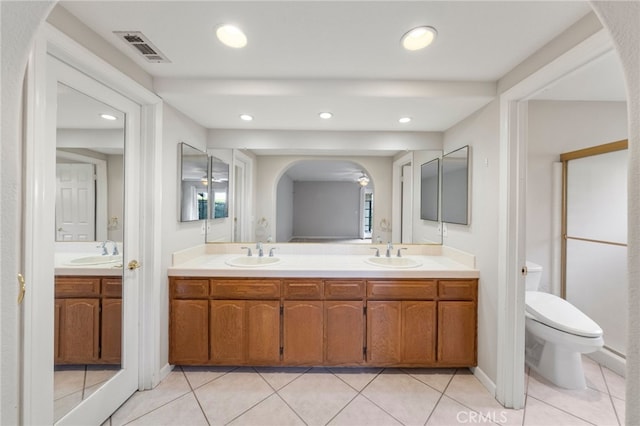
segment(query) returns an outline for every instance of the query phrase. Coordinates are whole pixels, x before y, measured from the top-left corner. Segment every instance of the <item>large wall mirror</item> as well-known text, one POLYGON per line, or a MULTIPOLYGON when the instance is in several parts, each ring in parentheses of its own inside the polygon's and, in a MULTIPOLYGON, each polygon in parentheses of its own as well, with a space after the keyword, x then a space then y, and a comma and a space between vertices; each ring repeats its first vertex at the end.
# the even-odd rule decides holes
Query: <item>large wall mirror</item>
POLYGON ((206 153, 195 148, 183 142, 179 143, 180 165, 180 196, 179 194, 180 221, 184 222, 204 220, 208 218, 209 204, 208 175, 209 160, 206 153))
POLYGON ((440 180, 440 159, 436 158, 421 165, 420 170, 420 218, 423 220, 434 221, 438 221, 439 217, 440 180))
POLYGON ((469 195, 468 191, 469 181, 469 147, 466 146, 444 155, 442 161, 442 181, 441 198, 442 202, 441 213, 441 222, 467 225, 469 223, 468 214, 469 195))
POLYGON ((122 112, 62 83, 57 83, 56 136, 56 184, 55 225, 56 287, 65 285, 66 293, 56 291, 54 324, 54 420, 58 421, 92 395, 121 370, 121 357, 122 299, 116 289, 122 277, 122 259, 124 235, 124 190, 125 116, 122 112), (91 269, 91 274, 108 278, 82 276, 83 282, 110 282, 110 297, 90 297, 86 290, 82 293, 75 287, 77 268, 91 269), (103 246, 109 255, 102 257, 103 246))

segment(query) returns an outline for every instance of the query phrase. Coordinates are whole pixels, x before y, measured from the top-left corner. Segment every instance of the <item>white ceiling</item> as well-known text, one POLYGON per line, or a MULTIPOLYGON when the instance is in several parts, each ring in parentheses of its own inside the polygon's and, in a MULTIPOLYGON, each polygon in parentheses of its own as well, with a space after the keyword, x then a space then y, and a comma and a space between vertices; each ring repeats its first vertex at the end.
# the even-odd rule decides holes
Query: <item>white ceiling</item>
MULTIPOLYGON (((254 2, 180 1, 62 1, 64 7, 153 76, 155 91, 167 102, 206 128, 221 129, 263 129, 393 131, 444 131, 488 103, 496 94, 496 81, 590 11, 588 3, 580 1, 506 1, 494 2, 472 1, 372 1, 258 1, 254 2), (148 63, 112 31, 141 31, 172 63, 148 63), (437 29, 438 37, 432 46, 423 51, 409 52, 400 48, 400 38, 408 30, 419 25, 430 25, 437 29), (248 45, 243 49, 231 49, 219 43, 215 36, 215 28, 221 23, 235 23, 247 33, 248 45), (332 120, 321 120, 317 113, 328 110, 334 113, 332 120), (242 122, 239 117, 244 112, 256 117, 252 122, 242 122), (401 124, 396 120, 403 116, 412 116, 412 123, 401 124)), ((598 76, 619 66, 613 56, 608 67, 600 66, 598 76)), ((572 97, 589 98, 588 92, 571 88, 572 97)), ((600 87, 597 98, 612 96, 604 92, 616 88, 600 87)), ((579 83, 580 90, 595 86, 579 83)))
MULTIPOLYGON (((61 5, 136 63, 153 77, 154 89, 166 102, 208 129, 403 132, 443 132, 495 98, 497 81, 525 59, 590 12, 590 5, 583 1, 277 1, 62 1, 61 5), (151 64, 115 35, 113 31, 140 31, 172 62, 151 64), (424 51, 408 52, 400 47, 400 38, 407 30, 420 25, 434 26, 439 33, 435 43, 424 51), (245 49, 230 49, 215 38, 215 28, 222 23, 233 23, 244 29, 249 43, 245 49), (335 115, 330 121, 318 118, 320 111, 330 111, 335 115), (239 114, 252 114, 255 118, 250 122, 240 121, 239 114), (397 123, 404 115, 414 119, 408 124, 397 123)), ((623 80, 618 58, 610 52, 540 92, 535 99, 625 101, 623 80)))

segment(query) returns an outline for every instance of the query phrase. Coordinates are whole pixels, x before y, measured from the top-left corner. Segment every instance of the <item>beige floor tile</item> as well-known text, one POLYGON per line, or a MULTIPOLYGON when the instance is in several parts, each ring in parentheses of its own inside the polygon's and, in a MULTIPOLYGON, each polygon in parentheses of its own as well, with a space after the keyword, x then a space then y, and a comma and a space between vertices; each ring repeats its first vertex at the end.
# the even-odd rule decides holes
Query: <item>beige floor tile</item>
POLYGON ((445 392, 447 396, 472 410, 482 414, 492 413, 498 413, 502 418, 503 410, 506 417, 506 421, 500 421, 501 424, 514 425, 521 425, 524 412, 524 410, 515 410, 505 409, 473 375, 467 370, 458 370, 451 381, 445 392))
POLYGON ((130 397, 112 416, 112 425, 117 426, 125 424, 182 396, 191 391, 185 377, 181 371, 173 371, 155 388, 152 390, 137 392, 130 397))
POLYGON ((263 426, 294 426, 306 424, 297 415, 276 393, 269 397, 235 419, 228 424, 235 426, 254 426, 258 425, 263 426))
MULTIPOLYGON (((427 421, 426 426, 446 426, 468 424, 492 424, 491 421, 484 417, 480 421, 480 414, 462 405, 445 395, 443 395, 427 421)), ((496 413, 496 417, 500 415, 500 413, 496 413)))
POLYGON ((324 368, 314 368, 280 390, 279 394, 294 411, 309 425, 324 425, 331 419, 355 397, 357 393, 355 390, 324 368))
POLYGON ((614 397, 612 397, 613 404, 620 424, 623 425, 625 424, 625 401, 614 397))
POLYGON ((456 371, 455 369, 431 369, 417 368, 415 369, 405 369, 404 371, 408 374, 426 384, 443 393, 456 371))
POLYGON ((548 425, 559 426, 586 426, 592 424, 565 412, 559 409, 549 405, 535 398, 528 396, 527 399, 524 420, 524 426, 544 426, 548 425))
POLYGON ((370 383, 362 392, 364 396, 406 425, 419 424, 423 426, 442 394, 429 386, 398 370, 385 370, 370 383))
POLYGON ((601 392, 608 393, 608 391, 603 374, 603 373, 599 364, 584 355, 582 358, 583 362, 583 367, 586 381, 588 387, 597 390, 601 392))
POLYGON ((598 425, 614 425, 618 423, 610 396, 590 388, 582 390, 568 390, 555 386, 540 376, 536 373, 532 373, 529 380, 528 395, 582 419, 598 425))
POLYGON ((235 369, 235 367, 222 367, 206 366, 202 367, 198 366, 183 366, 179 367, 176 367, 176 370, 182 369, 192 389, 196 389, 205 384, 222 376, 235 369))
POLYGON ((255 369, 269 385, 273 387, 273 389, 278 390, 285 386, 310 369, 309 367, 259 367, 255 367, 255 369))
POLYGON ((55 400, 82 390, 84 385, 85 375, 85 366, 81 367, 64 367, 61 369, 56 368, 54 375, 54 400, 55 400))
POLYGON ((251 368, 237 369, 202 386, 194 391, 208 420, 212 425, 225 424, 268 397, 274 393, 273 389, 251 368))
POLYGON ((383 371, 383 368, 362 368, 340 367, 332 367, 328 369, 330 371, 354 389, 360 391, 366 386, 379 374, 383 371))
POLYGON ((602 369, 608 389, 609 393, 613 396, 624 401, 625 399, 626 390, 625 385, 625 379, 621 376, 606 367, 602 367, 602 369))
POLYGON ((108 418, 108 419, 104 421, 101 425, 102 426, 111 426, 111 418, 108 418))
POLYGON ((80 389, 79 391, 69 394, 61 398, 54 400, 54 421, 57 421, 65 415, 82 401, 82 392, 80 389))
POLYGON ((328 424, 334 426, 355 426, 359 425, 374 426, 385 426, 402 425, 401 423, 363 396, 359 395, 331 420, 328 424))
POLYGON ((175 426, 179 425, 198 426, 204 426, 209 425, 192 392, 185 395, 162 406, 146 414, 127 424, 127 426, 175 426))

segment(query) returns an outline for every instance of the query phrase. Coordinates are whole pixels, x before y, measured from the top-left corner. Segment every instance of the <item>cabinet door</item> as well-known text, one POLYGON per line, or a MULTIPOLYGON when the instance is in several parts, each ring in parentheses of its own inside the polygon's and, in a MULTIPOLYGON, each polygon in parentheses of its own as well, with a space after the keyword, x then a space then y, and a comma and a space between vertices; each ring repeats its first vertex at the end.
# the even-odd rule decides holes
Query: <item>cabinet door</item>
POLYGON ((401 329, 402 325, 401 316, 402 310, 400 301, 372 301, 367 303, 367 360, 373 364, 383 365, 388 364, 395 364, 401 362, 401 329))
POLYGON ((417 364, 434 363, 436 359, 436 302, 430 301, 402 301, 402 364, 417 364))
POLYGON ((96 298, 89 299, 62 299, 63 305, 61 313, 60 348, 62 362, 67 363, 79 363, 81 364, 98 362, 99 356, 99 304, 100 300, 96 298))
POLYGON ((234 300, 215 300, 210 302, 211 306, 210 339, 211 337, 211 359, 214 364, 233 365, 240 365, 244 363, 245 359, 245 338, 246 334, 245 315, 245 302, 234 300))
POLYGON ((110 299, 105 297, 102 301, 101 336, 101 362, 116 364, 120 363, 121 357, 122 325, 122 299, 118 298, 110 299))
POLYGON ((169 361, 172 364, 199 364, 206 363, 209 358, 209 351, 208 330, 209 323, 208 300, 190 300, 171 300, 170 324, 169 361))
POLYGON ((364 326, 363 301, 326 301, 324 309, 325 315, 325 364, 330 365, 361 364, 364 360, 363 352, 365 331, 364 326))
POLYGON ((246 360, 248 364, 263 365, 271 365, 278 364, 280 360, 280 300, 252 301, 246 301, 247 311, 246 323, 247 327, 247 356, 246 360))
POLYGON ((287 365, 320 365, 323 361, 323 306, 321 301, 285 301, 283 311, 283 362, 287 365))
POLYGON ((476 311, 475 302, 471 301, 447 301, 438 303, 438 361, 440 365, 459 366, 475 366, 477 363, 476 340, 476 311))

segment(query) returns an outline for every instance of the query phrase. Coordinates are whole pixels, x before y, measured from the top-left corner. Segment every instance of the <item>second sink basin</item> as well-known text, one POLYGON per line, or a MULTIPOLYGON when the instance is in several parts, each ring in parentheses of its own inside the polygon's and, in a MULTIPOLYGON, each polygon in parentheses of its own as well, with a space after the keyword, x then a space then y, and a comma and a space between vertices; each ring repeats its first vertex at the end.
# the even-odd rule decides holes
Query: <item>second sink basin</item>
POLYGON ((225 263, 231 266, 238 267, 255 267, 271 265, 278 263, 281 259, 277 257, 270 257, 248 256, 241 256, 226 261, 225 263))
POLYGON ((394 268, 412 268, 420 266, 421 264, 420 262, 412 258, 400 257, 371 257, 367 259, 366 258, 366 262, 373 265, 378 266, 394 268))
POLYGON ((89 256, 72 259, 68 264, 80 266, 81 265, 98 265, 118 262, 122 262, 122 255, 95 255, 93 256, 89 256))

